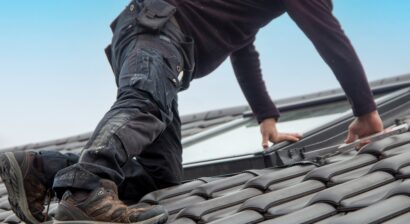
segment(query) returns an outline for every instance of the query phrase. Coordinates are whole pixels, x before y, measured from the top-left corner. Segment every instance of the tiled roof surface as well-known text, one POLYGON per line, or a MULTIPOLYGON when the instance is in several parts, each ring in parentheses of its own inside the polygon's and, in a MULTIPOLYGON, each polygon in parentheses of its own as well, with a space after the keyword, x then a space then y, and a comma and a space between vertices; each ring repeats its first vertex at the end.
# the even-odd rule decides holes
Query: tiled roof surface
MULTIPOLYGON (((226 223, 239 224, 243 223, 284 224, 313 223, 324 224, 361 223, 376 223, 405 224, 410 222, 410 131, 402 134, 395 135, 373 142, 366 146, 358 153, 354 151, 341 155, 332 156, 328 161, 336 161, 320 167, 310 163, 304 163, 282 168, 273 168, 249 170, 231 176, 207 178, 201 178, 173 187, 153 192, 145 196, 140 202, 150 204, 160 204, 166 207, 171 216, 168 223, 178 224, 205 223, 219 224, 226 223)), ((19 223, 18 219, 10 210, 5 186, 0 183, 0 222, 9 223, 19 223)), ((56 204, 52 203, 50 213, 53 214, 56 204)))
POLYGON ((347 223, 387 223, 391 224, 410 223, 410 178, 410 154, 410 132, 386 138, 369 144, 358 153, 353 152, 343 155, 343 159, 337 162, 318 167, 312 164, 296 165, 284 168, 276 168, 256 170, 249 170, 232 176, 215 179, 198 179, 179 186, 153 192, 145 196, 140 202, 151 204, 160 204, 165 206, 171 215, 169 223, 210 223, 214 224, 230 223, 234 224, 257 223, 271 224, 328 223, 347 223))
MULTIPOLYGON (((237 224, 245 223, 282 224, 316 223, 320 224, 367 223, 410 224, 410 131, 402 134, 391 136, 371 143, 359 152, 351 151, 347 153, 335 155, 327 159, 325 165, 321 166, 309 162, 299 163, 289 166, 272 168, 252 169, 229 175, 225 172, 223 176, 198 178, 175 187, 160 190, 147 195, 139 202, 150 204, 161 204, 170 212, 170 218, 168 223, 179 224, 209 223, 216 224, 228 223, 237 224)), ((218 110, 206 113, 186 116, 184 120, 185 130, 210 127, 236 118, 246 111, 248 107, 240 107, 227 111, 218 110)), ((68 138, 6 149, 6 151, 19 150, 42 150, 47 149, 65 152, 78 152, 88 139, 89 133, 68 138)), ((20 221, 12 212, 8 201, 6 188, 0 179, 0 223, 19 223, 20 221)), ((391 115, 398 116, 410 115, 410 110, 408 100, 410 90, 407 90, 406 103, 393 107, 402 112, 396 114, 385 110, 386 118, 391 115)), ((50 207, 50 215, 54 213, 57 204, 53 202, 50 207)), ((338 137, 337 144, 342 143, 338 137)))

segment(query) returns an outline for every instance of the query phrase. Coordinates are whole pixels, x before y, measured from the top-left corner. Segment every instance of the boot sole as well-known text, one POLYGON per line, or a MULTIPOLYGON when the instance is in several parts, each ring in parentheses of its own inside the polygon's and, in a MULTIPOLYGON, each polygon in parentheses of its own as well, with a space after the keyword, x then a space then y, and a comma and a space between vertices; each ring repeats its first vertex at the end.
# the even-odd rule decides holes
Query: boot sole
POLYGON ((12 209, 15 214, 23 221, 30 224, 36 224, 40 223, 37 219, 33 217, 32 213, 30 212, 24 187, 23 175, 22 174, 19 165, 12 152, 7 152, 0 155, 0 175, 2 179, 5 184, 8 194, 8 199, 12 209))
MULTIPOLYGON (((163 224, 167 222, 168 217, 166 214, 163 214, 156 216, 146 220, 137 222, 127 223, 125 224, 163 224)), ((121 224, 119 223, 110 222, 92 221, 63 221, 53 220, 55 221, 50 221, 43 224, 121 224)))

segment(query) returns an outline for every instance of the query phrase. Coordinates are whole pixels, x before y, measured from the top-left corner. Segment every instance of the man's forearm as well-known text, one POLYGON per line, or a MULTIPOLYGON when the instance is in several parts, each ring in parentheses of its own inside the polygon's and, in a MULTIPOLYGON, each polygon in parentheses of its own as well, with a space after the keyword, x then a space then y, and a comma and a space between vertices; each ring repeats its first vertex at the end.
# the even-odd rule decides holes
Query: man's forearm
POLYGON ((344 90, 353 110, 354 116, 361 116, 376 110, 376 106, 364 70, 358 57, 354 49, 349 40, 343 31, 339 23, 332 13, 332 5, 330 0, 321 1, 311 0, 300 0, 296 1, 288 0, 284 0, 287 11, 290 16, 307 36, 312 42, 319 53, 332 70, 344 90))
POLYGON ((269 96, 264 81, 263 81, 260 67, 259 56, 252 43, 250 45, 236 52, 231 55, 231 60, 236 77, 241 88, 252 110, 255 114, 259 123, 264 120, 268 118, 273 118, 277 119, 279 116, 279 112, 269 96))

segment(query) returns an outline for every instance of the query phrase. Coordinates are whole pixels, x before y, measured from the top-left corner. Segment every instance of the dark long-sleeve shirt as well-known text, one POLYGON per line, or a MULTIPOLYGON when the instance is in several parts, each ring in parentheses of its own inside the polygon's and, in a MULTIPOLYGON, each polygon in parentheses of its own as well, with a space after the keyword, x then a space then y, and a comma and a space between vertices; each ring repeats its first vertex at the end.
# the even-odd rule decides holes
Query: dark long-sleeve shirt
POLYGON ((258 54, 253 43, 259 29, 286 12, 312 42, 317 50, 324 60, 330 67, 343 88, 352 107, 355 116, 359 116, 375 110, 376 106, 362 66, 349 40, 344 33, 339 23, 332 13, 332 0, 167 0, 177 7, 176 19, 184 32, 194 38, 195 42, 196 67, 193 78, 200 78, 210 73, 218 67, 226 58, 230 56, 236 77, 245 96, 259 122, 267 118, 279 118, 279 112, 270 98, 266 89, 262 76, 258 54))

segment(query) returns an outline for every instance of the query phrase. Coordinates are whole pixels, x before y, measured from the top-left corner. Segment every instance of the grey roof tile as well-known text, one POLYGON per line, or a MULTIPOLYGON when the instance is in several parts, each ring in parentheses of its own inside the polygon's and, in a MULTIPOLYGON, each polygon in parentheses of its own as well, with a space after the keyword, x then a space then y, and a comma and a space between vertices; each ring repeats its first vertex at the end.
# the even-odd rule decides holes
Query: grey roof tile
POLYGON ((271 207, 293 200, 300 198, 318 191, 325 189, 325 185, 319 181, 313 180, 308 180, 298 184, 279 190, 271 192, 258 196, 252 198, 244 202, 240 209, 240 211, 251 209, 259 212, 264 213, 271 207))
POLYGON ((9 218, 9 216, 14 214, 13 211, 9 210, 8 210, 4 212, 0 212, 0 222, 3 222, 8 216, 9 218))
POLYGON ((170 199, 169 199, 165 202, 161 203, 168 212, 170 214, 174 214, 185 208, 201 202, 206 201, 204 198, 196 195, 191 195, 193 196, 188 196, 184 198, 175 200, 174 198, 170 199))
POLYGON ((315 224, 333 224, 333 221, 338 218, 344 215, 343 213, 338 213, 336 214, 331 216, 321 220, 322 221, 315 222, 315 224))
POLYGON ((410 166, 405 166, 407 167, 400 168, 398 172, 397 177, 402 179, 409 178, 410 176, 410 166))
POLYGON ((241 190, 242 188, 243 190, 243 185, 239 185, 231 188, 228 188, 223 190, 212 193, 212 198, 222 197, 223 196, 229 194, 234 193, 241 190))
POLYGON ((80 149, 86 145, 87 141, 83 141, 81 142, 73 142, 63 145, 56 147, 55 150, 60 151, 64 151, 62 150, 69 152, 73 150, 80 149))
POLYGON ((293 185, 297 184, 303 181, 304 176, 300 176, 280 182, 275 183, 270 185, 269 186, 267 190, 270 191, 274 191, 288 187, 292 186, 293 185))
POLYGON ((410 132, 399 135, 395 136, 393 136, 377 141, 371 143, 365 146, 359 153, 359 154, 363 153, 367 153, 372 154, 376 156, 382 156, 386 157, 385 154, 386 153, 390 150, 397 147, 410 143, 410 132))
MULTIPOLYGON (((173 213, 175 214, 168 214, 168 218, 167 223, 170 223, 176 221, 176 219, 177 213, 173 213)), ((195 223, 193 220, 189 219, 190 220, 194 223, 195 223)))
POLYGON ((330 178, 330 182, 333 184, 338 184, 342 183, 355 179, 359 178, 367 174, 373 165, 374 164, 369 164, 371 165, 364 166, 360 168, 355 169, 351 171, 347 172, 334 176, 330 178))
MULTIPOLYGON (((184 200, 184 201, 188 200, 188 201, 192 199, 191 194, 192 193, 187 193, 185 194, 179 195, 174 197, 165 199, 158 202, 159 203, 153 203, 156 204, 166 205, 169 204, 174 204, 179 200, 184 200)), ((200 196, 201 200, 200 201, 206 200, 201 197, 200 196)), ((151 203, 147 203, 147 204, 151 204, 152 205, 151 203)))
POLYGON ((219 209, 215 211, 209 213, 202 216, 201 220, 198 222, 204 223, 208 223, 221 218, 235 214, 236 212, 239 208, 241 204, 236 204, 238 205, 230 206, 225 208, 219 209))
POLYGON ((317 168, 312 171, 306 175, 305 180, 320 180, 328 185, 332 185, 331 178, 338 175, 355 170, 356 169, 363 167, 376 162, 377 158, 370 154, 360 154, 350 159, 325 166, 317 168))
POLYGON ((360 178, 338 185, 332 187, 324 190, 315 195, 309 203, 312 204, 320 202, 324 202, 329 203, 337 207, 341 207, 341 201, 348 198, 352 197, 375 188, 389 183, 395 181, 394 177, 390 174, 385 172, 374 172, 360 178))
POLYGON ((208 224, 249 224, 258 223, 264 220, 264 217, 259 213, 255 211, 251 210, 245 210, 223 218, 211 222, 208 224))
POLYGON ((82 150, 82 148, 76 148, 78 149, 73 149, 69 151, 68 152, 76 154, 80 154, 82 150))
POLYGON ((390 157, 400 154, 404 153, 408 151, 410 147, 410 144, 406 144, 404 145, 390 149, 390 150, 384 152, 384 156, 386 157, 390 157))
POLYGON ((204 184, 206 182, 201 180, 196 180, 184 184, 169 188, 152 192, 144 196, 141 200, 141 202, 145 202, 153 204, 158 204, 159 201, 162 200, 173 197, 185 194, 190 192, 197 187, 204 184))
POLYGON ((19 223, 22 221, 14 214, 9 215, 6 219, 5 218, 3 222, 5 223, 14 224, 19 223))
POLYGON ((213 193, 244 184, 247 181, 256 176, 252 173, 246 172, 240 174, 218 180, 205 184, 202 185, 198 187, 192 191, 192 194, 197 195, 199 195, 206 198, 213 198, 213 193))
POLYGON ((306 166, 293 166, 288 168, 277 170, 261 176, 255 178, 251 180, 245 184, 245 187, 254 187, 264 191, 271 185, 277 183, 294 178, 295 177, 301 176, 305 174, 314 168, 316 166, 310 165, 306 166))
POLYGON ((332 206, 328 204, 324 203, 318 203, 304 208, 300 210, 280 217, 259 223, 262 224, 294 224, 309 223, 313 223, 319 221, 332 215, 336 214, 336 209, 332 206))
POLYGON ((390 197, 396 195, 405 195, 410 196, 410 180, 408 179, 409 180, 405 180, 398 185, 398 186, 394 188, 388 193, 388 197, 390 197))
POLYGON ((381 223, 388 220, 393 218, 407 213, 410 209, 410 197, 403 195, 397 195, 367 207, 348 214, 337 219, 333 220, 333 224, 344 224, 359 223, 364 224, 377 223, 381 223))
POLYGON ((292 200, 288 202, 274 206, 268 209, 267 213, 265 215, 268 219, 273 218, 288 214, 304 208, 308 203, 317 193, 318 192, 316 192, 294 200, 292 200))
POLYGON ((199 177, 201 178, 197 178, 196 180, 200 180, 205 182, 206 183, 212 182, 218 180, 223 179, 223 177, 199 177))
POLYGON ((410 152, 408 152, 388 158, 385 159, 381 161, 376 164, 371 168, 370 172, 381 171, 389 172, 393 175, 399 174, 398 173, 401 168, 402 168, 410 165, 410 152))
POLYGON ((8 199, 3 199, 2 201, 1 199, 0 205, 0 209, 7 210, 11 210, 11 207, 9 203, 8 199))
POLYGON ((184 209, 178 214, 177 218, 187 217, 197 221, 201 220, 203 216, 209 213, 222 209, 236 205, 240 204, 247 199, 252 198, 263 193, 259 190, 254 188, 247 188, 240 191, 217 198, 198 203, 192 206, 190 206, 184 209))
POLYGON ((386 198, 390 191, 401 184, 401 180, 399 180, 394 182, 386 184, 376 188, 357 195, 352 197, 350 197, 341 201, 340 206, 342 210, 346 210, 348 211, 360 209, 371 205, 386 198))
POLYGON ((252 173, 256 176, 260 176, 268 174, 273 172, 274 171, 280 170, 276 168, 266 168, 264 169, 257 169, 247 170, 246 172, 252 173))
POLYGON ((2 184, 0 186, 0 196, 6 195, 7 194, 7 190, 5 186, 2 184))
POLYGON ((4 196, 0 197, 0 205, 3 201, 7 201, 8 199, 8 195, 2 195, 4 196))
POLYGON ((406 212, 408 213, 402 214, 401 215, 389 220, 385 222, 382 223, 385 224, 408 224, 410 219, 410 212, 406 212))
POLYGON ((182 219, 178 219, 169 223, 173 224, 196 224, 196 222, 191 219, 187 218, 180 218, 182 219))

